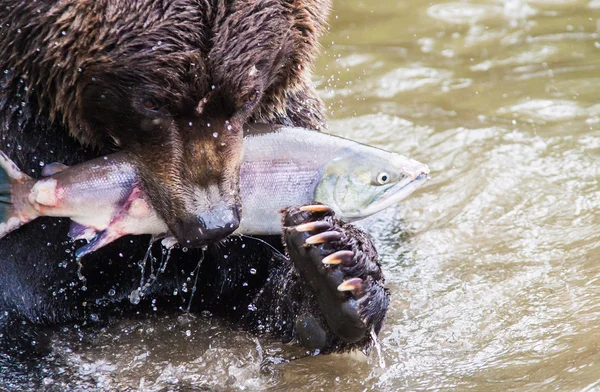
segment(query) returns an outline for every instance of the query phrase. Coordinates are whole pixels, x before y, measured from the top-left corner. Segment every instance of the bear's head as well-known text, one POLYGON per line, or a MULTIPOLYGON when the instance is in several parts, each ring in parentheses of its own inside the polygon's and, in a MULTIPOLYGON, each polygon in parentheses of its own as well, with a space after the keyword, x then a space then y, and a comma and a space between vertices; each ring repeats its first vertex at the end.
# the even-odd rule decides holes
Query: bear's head
POLYGON ((239 177, 242 149, 242 127, 259 101, 263 89, 263 81, 251 75, 253 67, 238 70, 247 74, 240 84, 232 85, 230 78, 218 82, 209 76, 208 67, 199 52, 161 53, 149 49, 126 55, 122 60, 87 66, 78 87, 81 130, 78 136, 82 141, 97 145, 111 143, 115 148, 127 151, 135 161, 143 187, 151 203, 180 241, 192 245, 199 245, 225 237, 237 228, 240 220, 239 177))
MULTIPOLYGON (((110 149, 127 151, 136 163, 142 185, 152 205, 180 241, 195 246, 219 240, 238 228, 241 211, 239 195, 239 169, 242 157, 243 126, 254 113, 281 111, 284 118, 286 94, 292 93, 313 57, 317 39, 327 8, 323 7, 314 14, 310 7, 280 0, 269 0, 222 2, 201 2, 193 0, 135 2, 127 0, 112 0, 58 4, 43 13, 34 42, 26 45, 39 48, 13 57, 30 68, 25 70, 42 106, 46 105, 50 118, 61 121, 79 141, 105 152, 110 149)), ((25 37, 15 35, 15 40, 25 37)))

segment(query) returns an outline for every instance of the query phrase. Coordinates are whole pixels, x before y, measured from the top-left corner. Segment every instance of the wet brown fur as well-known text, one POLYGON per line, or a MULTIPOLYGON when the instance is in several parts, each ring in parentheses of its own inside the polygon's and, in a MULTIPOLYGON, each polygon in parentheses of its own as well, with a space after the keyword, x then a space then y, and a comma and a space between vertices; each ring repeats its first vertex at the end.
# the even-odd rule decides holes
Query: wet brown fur
MULTIPOLYGON (((140 1, 122 0, 38 1, 4 0, 0 9, 0 65, 3 69, 1 112, 22 103, 32 110, 29 116, 44 129, 72 135, 83 145, 91 146, 99 155, 113 149, 126 149, 135 157, 144 185, 153 205, 172 227, 195 212, 189 210, 195 190, 212 185, 218 187, 222 203, 229 205, 239 203, 237 170, 241 159, 241 126, 248 121, 289 124, 319 129, 323 122, 323 107, 310 81, 310 69, 329 8, 329 0, 156 0, 140 1)), ((5 137, 15 130, 2 130, 5 137)))

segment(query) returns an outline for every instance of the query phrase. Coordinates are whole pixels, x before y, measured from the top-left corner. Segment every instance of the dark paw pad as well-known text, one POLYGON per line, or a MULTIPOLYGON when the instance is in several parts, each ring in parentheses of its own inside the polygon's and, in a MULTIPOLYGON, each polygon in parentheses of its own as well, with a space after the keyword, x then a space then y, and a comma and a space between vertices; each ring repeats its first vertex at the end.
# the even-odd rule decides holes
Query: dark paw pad
POLYGON ((318 305, 329 328, 343 342, 355 342, 364 338, 372 327, 378 332, 386 312, 388 304, 388 294, 383 285, 383 278, 376 251, 367 235, 352 225, 346 225, 334 218, 334 212, 328 207, 320 204, 300 207, 289 208, 283 211, 284 240, 290 257, 302 278, 309 284, 316 297, 318 305))
POLYGON ((327 336, 326 332, 315 317, 311 314, 306 313, 299 316, 296 320, 294 328, 297 338, 304 347, 312 350, 317 349, 321 349, 327 345, 327 336))

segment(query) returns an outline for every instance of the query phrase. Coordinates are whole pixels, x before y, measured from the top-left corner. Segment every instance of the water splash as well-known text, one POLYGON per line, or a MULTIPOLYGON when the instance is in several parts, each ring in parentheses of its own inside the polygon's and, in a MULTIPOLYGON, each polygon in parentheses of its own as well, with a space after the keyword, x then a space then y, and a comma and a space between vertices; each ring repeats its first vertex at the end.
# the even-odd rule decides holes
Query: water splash
POLYGON ((373 341, 373 346, 375 347, 378 357, 378 363, 380 368, 385 369, 386 365, 385 360, 382 354, 382 351, 380 343, 376 334, 374 330, 372 328, 370 332, 370 333, 372 341, 373 341))
POLYGON ((139 287, 131 292, 130 297, 130 302, 135 305, 139 303, 147 291, 157 280, 160 275, 165 271, 171 256, 171 252, 174 247, 172 243, 171 246, 165 246, 164 242, 162 243, 161 258, 160 262, 157 268, 155 270, 155 263, 157 260, 152 253, 152 246, 157 239, 156 237, 152 237, 149 242, 148 248, 144 257, 138 264, 141 274, 139 287), (148 261, 150 261, 150 270, 148 276, 146 276, 148 261))
POLYGON ((201 248, 202 252, 200 259, 198 261, 197 265, 193 271, 192 270, 192 274, 196 277, 194 279, 194 283, 192 287, 189 300, 188 305, 186 309, 186 313, 189 314, 193 298, 196 291, 197 283, 201 265, 204 259, 207 248, 206 246, 205 246, 201 248))

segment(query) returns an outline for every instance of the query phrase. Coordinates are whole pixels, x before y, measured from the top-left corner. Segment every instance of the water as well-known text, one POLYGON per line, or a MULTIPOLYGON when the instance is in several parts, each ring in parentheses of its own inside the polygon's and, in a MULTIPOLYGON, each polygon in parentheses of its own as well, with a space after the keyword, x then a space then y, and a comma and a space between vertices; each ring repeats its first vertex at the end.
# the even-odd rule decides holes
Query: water
POLYGON ((600 1, 492 1, 431 3, 423 1, 344 2, 334 10, 330 35, 325 39, 326 51, 317 69, 327 69, 319 80, 331 109, 333 132, 402 152, 431 165, 433 179, 395 211, 381 214, 364 225, 375 237, 383 257, 393 299, 387 325, 380 338, 387 369, 351 369, 339 375, 347 390, 428 390, 456 388, 478 390, 600 390, 600 228, 599 189, 600 108, 597 91, 600 80, 600 1))
POLYGON ((387 322, 379 337, 382 353, 312 356, 299 349, 234 330, 205 315, 175 319, 160 316, 148 321, 127 320, 82 338, 77 328, 67 329, 58 335, 54 350, 68 362, 47 381, 79 388, 157 391, 172 388, 213 388, 217 390, 312 390, 375 391, 468 389, 477 391, 534 390, 600 390, 600 160, 600 0, 559 0, 451 1, 336 1, 315 78, 329 109, 331 132, 406 154, 430 165, 432 180, 398 207, 375 216, 361 225, 373 235, 383 260, 392 299, 387 322))

